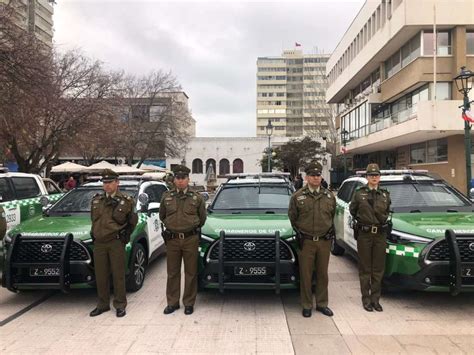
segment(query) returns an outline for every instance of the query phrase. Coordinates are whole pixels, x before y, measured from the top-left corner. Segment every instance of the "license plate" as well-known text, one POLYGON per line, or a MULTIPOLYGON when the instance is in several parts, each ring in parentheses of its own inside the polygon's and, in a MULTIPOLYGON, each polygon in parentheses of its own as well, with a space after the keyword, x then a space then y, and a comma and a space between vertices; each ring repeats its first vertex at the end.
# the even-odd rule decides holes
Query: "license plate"
POLYGON ((474 277, 474 267, 463 267, 461 270, 462 277, 474 277))
POLYGON ((267 275, 268 272, 267 267, 263 266, 246 266, 244 267, 235 267, 234 271, 235 275, 246 275, 244 276, 251 275, 259 276, 262 275, 267 275))
POLYGON ((51 267, 37 267, 39 268, 33 267, 35 268, 30 268, 30 276, 59 276, 60 272, 60 270, 59 268, 51 267))

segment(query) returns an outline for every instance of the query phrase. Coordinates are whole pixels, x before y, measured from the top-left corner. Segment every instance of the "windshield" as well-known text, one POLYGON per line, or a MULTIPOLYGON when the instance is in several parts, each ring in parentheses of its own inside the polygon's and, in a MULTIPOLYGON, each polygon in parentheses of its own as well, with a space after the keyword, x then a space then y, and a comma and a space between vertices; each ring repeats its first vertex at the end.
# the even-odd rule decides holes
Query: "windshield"
POLYGON ((213 206, 213 210, 225 210, 248 209, 288 209, 291 192, 289 188, 285 186, 260 186, 247 186, 226 188, 222 189, 215 199, 213 206))
POLYGON ((423 182, 421 183, 404 183, 384 184, 383 186, 389 190, 392 203, 392 208, 408 208, 412 209, 434 207, 460 207, 471 206, 457 192, 447 185, 441 182, 423 182))
MULTIPOLYGON (((87 188, 81 189, 81 188, 72 190, 56 203, 49 211, 49 213, 90 213, 91 201, 93 197, 97 194, 102 194, 103 192, 102 188, 98 187, 96 188, 87 188)), ((130 188, 121 188, 120 191, 133 197, 135 197, 136 189, 130 188)))

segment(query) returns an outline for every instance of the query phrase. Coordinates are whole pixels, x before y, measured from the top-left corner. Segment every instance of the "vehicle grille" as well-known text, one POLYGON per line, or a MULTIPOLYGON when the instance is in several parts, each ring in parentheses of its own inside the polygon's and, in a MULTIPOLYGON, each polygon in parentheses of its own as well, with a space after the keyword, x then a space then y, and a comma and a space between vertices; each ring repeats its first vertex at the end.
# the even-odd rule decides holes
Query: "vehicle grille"
MULTIPOLYGON (((225 261, 250 261, 271 262, 275 261, 275 241, 271 239, 225 239, 223 248, 225 261), (243 247, 247 243, 254 243, 255 247, 253 250, 247 250, 243 247)), ((289 245, 282 241, 280 243, 280 260, 292 260, 292 254, 289 245)), ((215 242, 211 247, 210 254, 210 260, 218 260, 219 250, 219 242, 215 242)))
MULTIPOLYGON (((450 258, 448 245, 445 239, 439 241, 432 247, 427 256, 427 260, 432 261, 449 261, 450 258)), ((462 262, 474 262, 474 251, 469 249, 469 245, 474 242, 474 238, 468 238, 464 239, 458 238, 457 241, 458 244, 462 262)))
MULTIPOLYGON (((13 257, 13 262, 24 263, 36 263, 59 262, 64 243, 64 240, 29 240, 21 239, 16 247, 13 257), (52 249, 48 252, 44 252, 41 250, 42 246, 49 244, 52 249)), ((73 240, 69 252, 69 261, 86 261, 91 259, 89 253, 83 245, 73 240)))

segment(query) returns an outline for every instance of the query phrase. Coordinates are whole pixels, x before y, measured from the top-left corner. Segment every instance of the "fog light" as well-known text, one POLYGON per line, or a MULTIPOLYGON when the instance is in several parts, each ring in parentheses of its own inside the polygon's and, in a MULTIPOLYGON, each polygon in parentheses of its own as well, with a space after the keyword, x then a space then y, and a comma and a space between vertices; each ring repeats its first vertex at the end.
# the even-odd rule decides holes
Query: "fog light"
POLYGON ((92 279, 92 278, 90 275, 86 277, 87 282, 88 281, 91 281, 92 279))
POLYGON ((210 281, 212 280, 212 275, 210 274, 208 274, 206 278, 209 282, 210 281))
POLYGON ((431 283, 431 279, 428 277, 427 276, 424 280, 426 284, 427 283, 430 284, 431 283))
POLYGON ((296 278, 293 274, 290 278, 291 281, 295 281, 296 279, 296 278))

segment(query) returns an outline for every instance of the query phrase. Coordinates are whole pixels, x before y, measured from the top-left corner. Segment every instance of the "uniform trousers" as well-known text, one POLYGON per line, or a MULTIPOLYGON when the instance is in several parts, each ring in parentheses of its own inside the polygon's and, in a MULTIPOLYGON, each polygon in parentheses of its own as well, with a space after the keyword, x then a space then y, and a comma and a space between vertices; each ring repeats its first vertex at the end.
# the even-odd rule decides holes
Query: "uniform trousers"
POLYGON ((94 265, 98 296, 98 303, 97 308, 101 310, 109 309, 110 305, 110 274, 112 274, 114 295, 113 306, 117 309, 123 309, 127 306, 125 280, 125 246, 120 240, 116 239, 111 241, 103 243, 99 242, 94 242, 94 265))
POLYGON ((374 234, 374 233, 360 231, 358 235, 357 242, 359 265, 359 274, 362 299, 363 304, 367 305, 371 303, 378 303, 381 295, 381 286, 385 268, 386 250, 386 236, 378 233, 374 234))
POLYGON ((167 303, 170 306, 179 306, 181 283, 181 262, 184 261, 184 273, 185 281, 183 297, 183 302, 184 306, 194 306, 197 293, 197 280, 198 258, 199 237, 195 235, 183 239, 175 238, 168 240, 166 244, 167 252, 167 289, 166 287, 167 303))
POLYGON ((315 289, 316 305, 319 307, 328 307, 328 266, 330 255, 331 240, 326 240, 312 241, 305 238, 302 249, 299 253, 300 290, 300 294, 301 304, 304 309, 310 309, 313 307, 312 280, 313 270, 315 270, 316 276, 316 291, 315 289))

